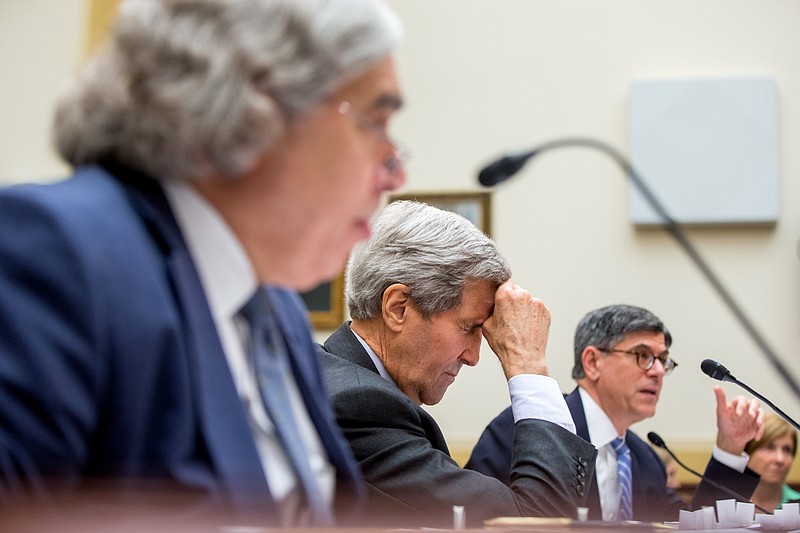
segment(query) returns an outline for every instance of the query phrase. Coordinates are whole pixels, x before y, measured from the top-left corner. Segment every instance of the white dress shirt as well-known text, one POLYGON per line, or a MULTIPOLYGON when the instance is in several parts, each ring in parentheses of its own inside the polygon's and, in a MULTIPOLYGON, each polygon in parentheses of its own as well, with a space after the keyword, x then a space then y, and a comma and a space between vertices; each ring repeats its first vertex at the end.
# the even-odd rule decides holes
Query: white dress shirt
POLYGON ((584 389, 579 387, 579 392, 583 405, 590 441, 598 451, 595 470, 595 476, 598 486, 602 516, 603 520, 615 520, 619 509, 620 491, 617 479, 617 459, 611 443, 617 437, 624 439, 624 435, 618 435, 613 423, 606 414, 597 404, 591 396, 584 389))
MULTIPOLYGON (((216 210, 188 184, 177 182, 165 182, 164 189, 199 275, 236 388, 249 416, 256 445, 271 494, 280 505, 284 521, 293 522, 298 512, 298 481, 262 403, 253 368, 246 351, 248 324, 237 315, 244 305, 255 292, 258 285, 253 268, 240 242, 216 210)), ((307 411, 295 381, 291 379, 288 385, 293 413, 308 453, 309 462, 326 501, 332 502, 335 485, 335 473, 307 411)))
MULTIPOLYGON (((590 441, 598 450, 595 472, 595 477, 597 481, 603 520, 615 520, 619 508, 620 492, 617 480, 617 462, 616 455, 611 444, 612 440, 618 437, 624 439, 625 435, 618 435, 613 423, 602 409, 594 400, 587 391, 580 387, 578 389, 583 405, 590 441)), ((743 472, 749 459, 749 455, 744 453, 739 456, 724 451, 715 446, 712 456, 719 462, 739 472, 743 472)))

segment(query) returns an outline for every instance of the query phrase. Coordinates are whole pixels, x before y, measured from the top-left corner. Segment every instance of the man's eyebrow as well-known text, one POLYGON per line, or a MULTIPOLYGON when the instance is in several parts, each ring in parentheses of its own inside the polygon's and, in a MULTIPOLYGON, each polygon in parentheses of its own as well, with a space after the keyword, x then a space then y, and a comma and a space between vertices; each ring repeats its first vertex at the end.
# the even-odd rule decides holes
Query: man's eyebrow
POLYGON ((370 110, 378 110, 383 109, 396 110, 401 108, 404 103, 402 97, 395 93, 383 93, 373 100, 369 107, 370 110))
POLYGON ((651 352, 652 352, 656 355, 668 354, 668 349, 663 351, 664 352, 656 353, 655 354, 655 350, 645 344, 640 344, 628 349, 630 350, 628 351, 634 351, 636 350, 640 351, 645 350, 651 352))
POLYGON ((483 324, 483 322, 479 321, 472 321, 468 322, 464 322, 464 325, 463 323, 464 328, 470 331, 473 331, 477 329, 482 328, 483 324))
POLYGON ((652 352, 654 350, 645 344, 639 344, 634 346, 627 349, 627 351, 640 351, 644 350, 652 352))

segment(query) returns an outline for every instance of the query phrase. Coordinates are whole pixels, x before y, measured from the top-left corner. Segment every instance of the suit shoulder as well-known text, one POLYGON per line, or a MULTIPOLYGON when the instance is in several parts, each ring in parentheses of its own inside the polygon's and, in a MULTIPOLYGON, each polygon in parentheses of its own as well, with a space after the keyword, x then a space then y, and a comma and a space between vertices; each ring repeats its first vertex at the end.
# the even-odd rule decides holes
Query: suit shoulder
POLYGON ((149 244, 148 233, 123 187, 115 177, 99 167, 88 167, 79 170, 71 177, 56 183, 14 185, 0 190, 0 220, 13 220, 17 229, 10 238, 18 240, 39 239, 42 243, 39 249, 48 249, 43 242, 49 239, 58 250, 73 247, 76 254, 87 254, 87 267, 99 267, 109 262, 109 254, 122 255, 135 262, 136 257, 133 248, 138 252, 149 244))
MULTIPOLYGON (((26 203, 29 207, 36 206, 43 210, 48 210, 66 215, 74 213, 79 209, 83 214, 87 211, 95 211, 110 219, 108 210, 109 204, 117 205, 125 201, 125 194, 122 186, 115 177, 99 167, 92 166, 79 169, 70 177, 57 181, 46 183, 28 183, 9 186, 0 190, 0 196, 5 200, 13 200, 26 203)), ((113 212, 114 217, 119 213, 113 212)))
POLYGON ((505 427, 511 426, 513 427, 514 423, 512 407, 508 406, 495 417, 488 425, 494 427, 498 426, 505 427))
POLYGON ((325 351, 320 348, 318 350, 320 364, 326 388, 339 418, 370 420, 384 420, 388 418, 418 418, 417 407, 398 387, 375 372, 337 355, 325 351))
POLYGON ((329 390, 333 393, 356 387, 368 387, 372 389, 397 390, 394 386, 375 372, 343 357, 327 351, 321 346, 317 344, 317 352, 324 379, 329 390))

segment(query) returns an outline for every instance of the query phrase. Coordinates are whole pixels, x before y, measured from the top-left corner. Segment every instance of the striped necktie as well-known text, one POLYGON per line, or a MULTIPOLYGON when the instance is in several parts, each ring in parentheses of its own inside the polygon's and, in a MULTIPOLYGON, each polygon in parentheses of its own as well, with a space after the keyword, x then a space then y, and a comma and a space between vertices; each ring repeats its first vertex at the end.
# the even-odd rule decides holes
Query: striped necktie
POLYGON ((617 465, 618 481, 620 489, 620 499, 619 508, 617 516, 617 520, 630 520, 633 518, 632 507, 632 478, 631 457, 630 450, 623 439, 615 438, 611 443, 617 458, 617 465))

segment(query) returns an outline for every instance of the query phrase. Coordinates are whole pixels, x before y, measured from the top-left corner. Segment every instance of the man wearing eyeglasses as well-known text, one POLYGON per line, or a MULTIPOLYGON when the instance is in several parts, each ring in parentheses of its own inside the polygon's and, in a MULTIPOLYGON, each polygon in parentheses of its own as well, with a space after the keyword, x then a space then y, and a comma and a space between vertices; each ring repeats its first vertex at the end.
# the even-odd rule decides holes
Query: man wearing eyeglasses
POLYGON ((404 97, 393 57, 403 35, 399 18, 380 0, 126 0, 121 6, 107 47, 101 48, 56 107, 54 139, 61 157, 76 170, 72 176, 52 184, 19 184, 0 191, 0 517, 9 530, 51 530, 50 518, 76 514, 75 530, 93 510, 108 509, 98 519, 130 524, 132 530, 161 530, 179 523, 185 529, 215 529, 232 524, 296 527, 342 525, 359 512, 367 493, 362 475, 325 393, 305 308, 297 295, 337 275, 354 244, 370 236, 370 221, 385 192, 399 188, 405 180, 402 149, 387 134, 404 97), (10 512, 25 523, 8 527, 10 512))
MULTIPOLYGON (((674 490, 666 486, 666 473, 662 462, 650 446, 628 428, 635 423, 654 416, 663 381, 678 365, 667 352, 672 342, 670 332, 657 317, 643 308, 625 305, 613 305, 589 312, 577 326, 574 343, 575 361, 572 374, 579 386, 565 397, 578 435, 591 442, 598 450, 595 478, 590 487, 587 502, 590 519, 658 521, 674 520, 687 505, 674 490)), ((706 478, 739 494, 749 497, 760 478, 745 466, 748 459, 743 449, 749 438, 763 432, 763 415, 757 401, 739 397, 728 403, 721 388, 716 386, 718 435, 714 451, 705 473, 706 478)), ((509 483, 510 444, 513 434, 513 422, 509 407, 491 422, 479 440, 466 467, 509 483)), ((702 481, 693 495, 692 508, 698 508, 729 496, 702 481)))

